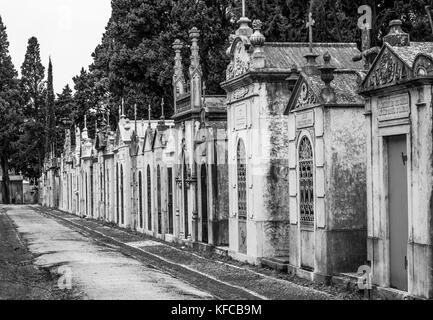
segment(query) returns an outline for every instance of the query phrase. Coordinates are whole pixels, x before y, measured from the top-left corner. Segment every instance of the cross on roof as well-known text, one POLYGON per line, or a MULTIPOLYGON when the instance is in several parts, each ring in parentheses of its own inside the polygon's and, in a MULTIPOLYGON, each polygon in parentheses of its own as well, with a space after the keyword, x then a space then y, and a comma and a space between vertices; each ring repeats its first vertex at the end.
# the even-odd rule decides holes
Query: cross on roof
POLYGON ((309 12, 308 18, 308 22, 307 22, 306 26, 309 30, 309 48, 310 52, 312 52, 313 42, 313 27, 315 24, 315 20, 313 19, 312 12, 309 12))
POLYGON ((165 104, 164 97, 162 97, 161 106, 161 119, 165 119, 165 111, 164 113, 165 104))

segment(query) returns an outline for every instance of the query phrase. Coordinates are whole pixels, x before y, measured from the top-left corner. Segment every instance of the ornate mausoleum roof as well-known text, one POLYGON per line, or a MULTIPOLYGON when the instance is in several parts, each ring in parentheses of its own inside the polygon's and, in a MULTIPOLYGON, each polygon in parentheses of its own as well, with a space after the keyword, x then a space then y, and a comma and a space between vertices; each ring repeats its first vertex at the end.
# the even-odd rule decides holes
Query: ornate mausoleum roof
POLYGON ((433 42, 410 42, 409 35, 401 30, 401 21, 395 20, 390 23, 390 31, 388 35, 384 37, 384 44, 374 62, 367 75, 361 85, 360 94, 368 95, 372 92, 396 85, 430 78, 433 76, 433 42))
MULTIPOLYGON (((309 43, 274 43, 270 42, 264 44, 263 49, 265 56, 265 69, 279 69, 290 70, 293 65, 295 65, 299 68, 305 64, 305 56, 309 51, 309 43)), ((332 64, 338 69, 342 69, 363 70, 363 62, 353 62, 352 59, 359 51, 355 43, 313 43, 312 46, 315 54, 320 56, 315 60, 319 65, 324 63, 322 56, 327 52, 332 56, 332 64)))

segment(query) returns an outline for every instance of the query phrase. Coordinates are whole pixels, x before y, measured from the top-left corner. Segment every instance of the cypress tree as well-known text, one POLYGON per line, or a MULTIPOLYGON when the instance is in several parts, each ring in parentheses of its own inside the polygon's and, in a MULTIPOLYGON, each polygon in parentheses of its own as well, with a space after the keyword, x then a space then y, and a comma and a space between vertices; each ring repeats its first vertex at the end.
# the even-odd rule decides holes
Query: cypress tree
POLYGON ((0 15, 0 162, 3 174, 2 187, 3 202, 7 204, 10 202, 9 187, 9 171, 10 160, 13 156, 15 151, 15 143, 18 138, 19 114, 19 99, 17 87, 17 73, 13 65, 9 52, 9 45, 6 30, 0 15))
POLYGON ((49 61, 47 83, 46 107, 47 113, 47 127, 46 143, 45 152, 49 151, 53 143, 55 143, 54 139, 55 131, 55 120, 54 107, 55 99, 53 85, 53 69, 51 60, 50 56, 49 61))
POLYGON ((25 175, 31 178, 38 178, 41 172, 41 168, 44 156, 45 140, 44 142, 45 132, 45 96, 46 92, 45 85, 45 69, 41 62, 40 53, 40 47, 36 37, 31 37, 28 41, 27 51, 21 69, 20 89, 23 102, 23 114, 26 120, 23 127, 19 142, 19 151, 20 155, 17 159, 17 164, 25 175))

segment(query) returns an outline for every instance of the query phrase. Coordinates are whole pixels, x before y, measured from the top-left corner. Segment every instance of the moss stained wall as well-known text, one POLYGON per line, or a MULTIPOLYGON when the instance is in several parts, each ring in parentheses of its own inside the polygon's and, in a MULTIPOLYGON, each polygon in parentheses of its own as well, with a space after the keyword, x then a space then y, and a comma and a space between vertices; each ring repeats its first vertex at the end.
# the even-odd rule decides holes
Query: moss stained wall
POLYGON ((267 99, 267 106, 268 128, 270 140, 270 147, 269 154, 265 156, 269 159, 269 165, 266 169, 266 181, 264 199, 264 204, 267 211, 265 215, 265 233, 268 240, 275 251, 275 256, 283 256, 288 255, 289 251, 290 226, 289 217, 289 139, 287 121, 288 123, 288 116, 282 115, 290 97, 291 93, 286 83, 269 83, 266 85, 267 99))

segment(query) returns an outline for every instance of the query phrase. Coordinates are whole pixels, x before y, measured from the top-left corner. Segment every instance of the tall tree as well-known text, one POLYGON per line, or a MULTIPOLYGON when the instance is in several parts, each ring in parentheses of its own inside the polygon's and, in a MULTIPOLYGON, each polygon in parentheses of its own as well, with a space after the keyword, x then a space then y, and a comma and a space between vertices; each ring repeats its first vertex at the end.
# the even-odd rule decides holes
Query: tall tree
POLYGON ((76 108, 74 102, 72 91, 68 84, 66 85, 60 94, 57 94, 57 98, 55 104, 55 118, 57 119, 55 131, 55 140, 57 143, 57 148, 61 148, 64 144, 65 134, 65 129, 70 129, 73 123, 73 113, 76 108))
POLYGON ((41 168, 44 156, 45 142, 45 103, 46 91, 44 77, 45 79, 45 69, 41 62, 40 53, 40 47, 36 37, 31 37, 28 42, 27 50, 24 61, 21 67, 20 92, 23 99, 23 112, 24 120, 22 133, 19 140, 19 156, 16 162, 23 174, 30 178, 38 178, 41 172, 41 168))
POLYGON ((45 148, 45 152, 47 152, 55 142, 54 138, 55 130, 55 110, 54 112, 55 104, 55 98, 53 86, 53 69, 51 60, 50 56, 49 61, 47 80, 46 108, 47 115, 46 118, 47 119, 46 126, 46 135, 45 139, 46 143, 45 148))
POLYGON ((0 163, 3 173, 2 186, 3 202, 8 204, 10 200, 9 189, 9 178, 10 160, 16 151, 16 143, 19 133, 20 116, 19 103, 20 104, 17 79, 17 73, 13 65, 9 52, 9 44, 5 26, 0 15, 0 163))

